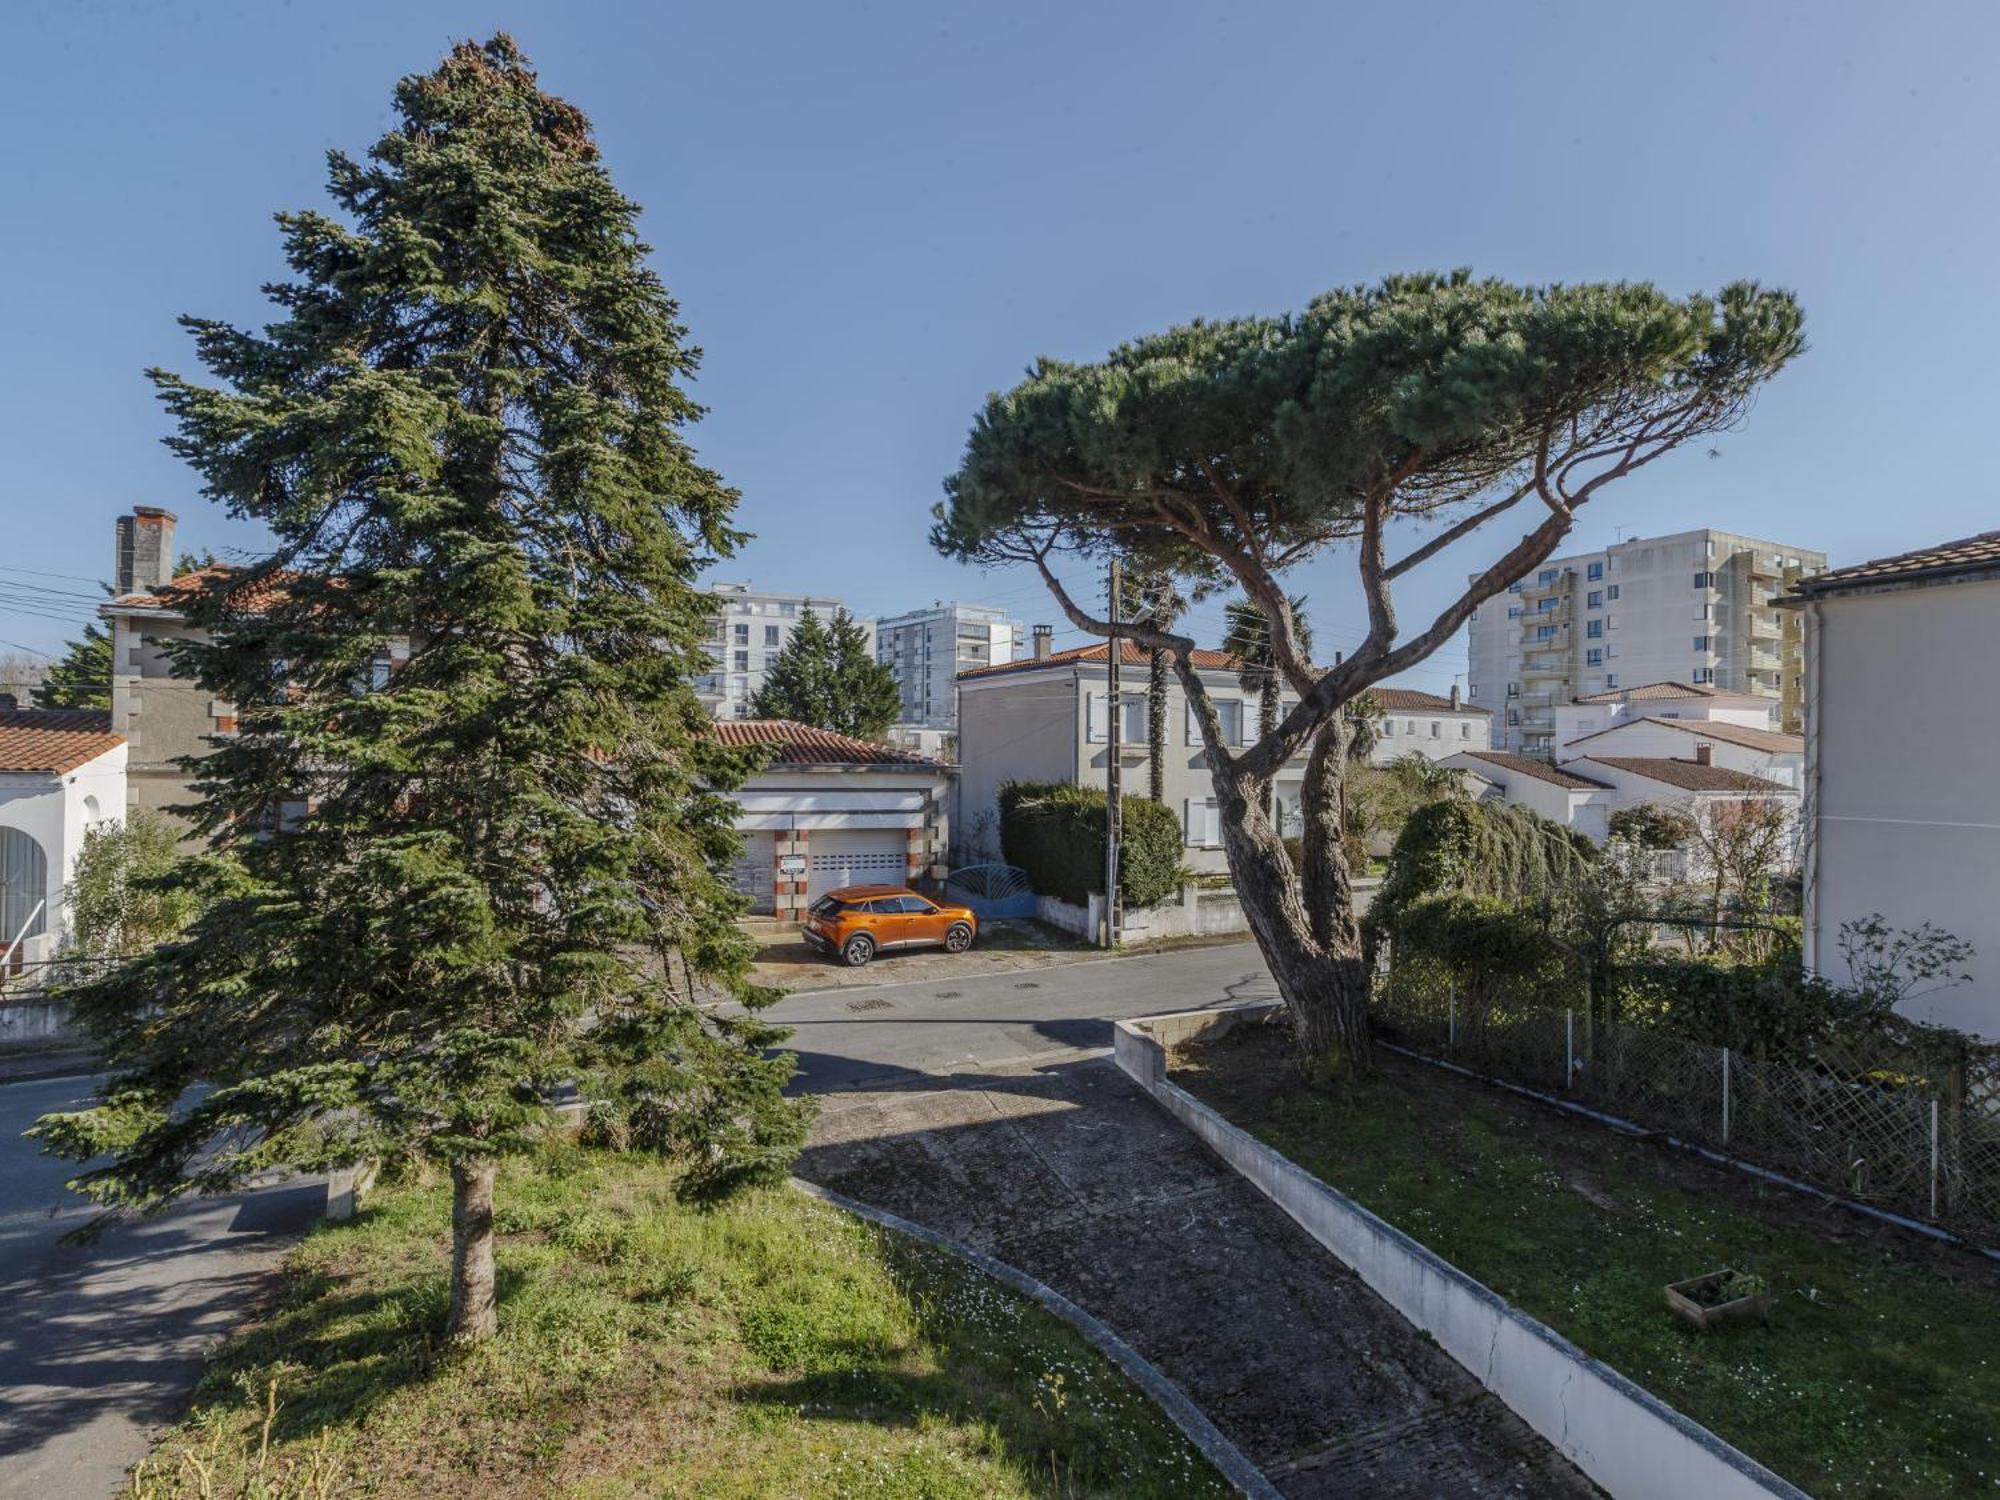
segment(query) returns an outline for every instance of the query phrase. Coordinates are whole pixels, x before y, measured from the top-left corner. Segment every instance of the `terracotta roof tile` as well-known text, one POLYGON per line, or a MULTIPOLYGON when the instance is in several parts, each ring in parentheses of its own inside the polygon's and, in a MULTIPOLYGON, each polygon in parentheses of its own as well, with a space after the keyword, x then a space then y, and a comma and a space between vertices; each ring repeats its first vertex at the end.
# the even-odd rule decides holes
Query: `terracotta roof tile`
POLYGON ((1795 585, 1796 594, 1807 597, 1888 582, 1944 579, 1961 574, 2000 572, 2000 531, 1991 531, 1958 540, 1820 573, 1795 585))
POLYGON ((1673 719, 1656 716, 1645 716, 1566 742, 1572 746, 1619 732, 1633 724, 1644 723, 1680 730, 1693 735, 1775 754, 1803 754, 1805 746, 1804 736, 1718 721, 1673 719))
MULTIPOLYGON (((187 594, 209 588, 246 573, 247 569, 221 564, 212 564, 179 576, 157 590, 118 596, 106 602, 103 609, 114 610, 118 608, 176 610, 184 608, 187 594)), ((278 573, 238 590, 233 602, 239 610, 254 613, 282 596, 286 585, 295 574, 278 573)))
POLYGON ((1589 763, 1611 767, 1682 789, 1696 791, 1734 791, 1791 795, 1794 789, 1767 779, 1725 767, 1680 758, 1591 756, 1585 758, 1589 763))
POLYGON ((1490 717, 1492 711, 1462 701, 1455 706, 1448 697, 1412 689, 1393 687, 1376 687, 1366 690, 1386 712, 1406 712, 1470 713, 1490 717))
POLYGON ((863 740, 789 720, 777 719, 725 719, 715 722, 717 738, 731 748, 769 747, 772 763, 798 765, 856 764, 943 769, 938 761, 898 747, 863 740))
POLYGON ((1607 784, 1532 757, 1501 751, 1459 751, 1461 756, 1486 763, 1497 768, 1538 779, 1569 790, 1607 790, 1607 784))
POLYGON ((1661 681, 1610 690, 1578 697, 1573 701, 1580 704, 1589 704, 1682 699, 1704 699, 1718 696, 1717 690, 1711 687, 1676 681, 1661 681))
POLYGON ((125 737, 111 732, 109 712, 93 710, 49 710, 21 709, 0 712, 0 772, 64 774, 125 743, 125 737))

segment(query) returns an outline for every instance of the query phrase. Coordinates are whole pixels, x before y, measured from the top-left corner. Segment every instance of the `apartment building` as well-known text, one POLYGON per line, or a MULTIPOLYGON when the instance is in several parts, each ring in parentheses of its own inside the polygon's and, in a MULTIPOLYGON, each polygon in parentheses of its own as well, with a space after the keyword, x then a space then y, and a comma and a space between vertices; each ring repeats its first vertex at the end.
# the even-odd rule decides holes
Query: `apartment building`
POLYGON ((951 731, 957 723, 956 679, 960 673, 1008 663, 1025 655, 1025 625, 1009 619, 1004 610, 983 605, 938 601, 933 606, 875 620, 876 658, 894 673, 903 701, 898 725, 921 729, 951 731))
MULTIPOLYGON (((717 584, 711 589, 717 598, 716 632, 709 645, 715 669, 697 680, 697 692, 719 718, 750 718, 753 714, 753 702, 764 683, 769 666, 783 648, 807 607, 825 624, 843 603, 831 597, 759 591, 746 584, 717 584)), ((874 626, 861 621, 872 651, 874 626)))
POLYGON ((1639 683, 1678 681, 1767 702, 1771 728, 1797 733, 1802 723, 1803 649, 1800 623, 1776 601, 1800 581, 1824 570, 1825 553, 1794 545, 1705 528, 1661 537, 1629 539, 1605 549, 1556 558, 1476 611, 1470 624, 1470 702, 1494 713, 1493 746, 1499 750, 1553 758, 1557 745, 1557 709, 1584 697, 1639 683))

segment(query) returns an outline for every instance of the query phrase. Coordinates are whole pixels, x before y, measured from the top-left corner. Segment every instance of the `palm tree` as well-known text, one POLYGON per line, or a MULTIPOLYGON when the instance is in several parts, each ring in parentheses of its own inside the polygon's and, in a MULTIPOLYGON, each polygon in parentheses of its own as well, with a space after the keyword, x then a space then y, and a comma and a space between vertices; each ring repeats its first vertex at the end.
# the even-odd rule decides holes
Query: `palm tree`
MULTIPOLYGON (((1221 649, 1238 661, 1238 681, 1245 692, 1259 695, 1259 738, 1270 733, 1278 724, 1283 686, 1271 646, 1271 628, 1262 610, 1246 598, 1232 600, 1225 608, 1225 632, 1221 649)), ((1306 603, 1304 596, 1291 596, 1287 602, 1300 655, 1309 661, 1312 650, 1312 634, 1304 614, 1306 603)), ((1268 791, 1270 817, 1277 819, 1277 791, 1275 776, 1268 791)))
MULTIPOLYGON (((1161 631, 1169 629, 1184 607, 1170 572, 1163 568, 1149 568, 1136 564, 1124 574, 1126 598, 1120 604, 1133 620, 1161 631)), ((1165 803, 1165 755, 1167 732, 1167 707, 1170 677, 1166 654, 1157 647, 1148 649, 1147 718, 1149 795, 1153 801, 1165 803)))

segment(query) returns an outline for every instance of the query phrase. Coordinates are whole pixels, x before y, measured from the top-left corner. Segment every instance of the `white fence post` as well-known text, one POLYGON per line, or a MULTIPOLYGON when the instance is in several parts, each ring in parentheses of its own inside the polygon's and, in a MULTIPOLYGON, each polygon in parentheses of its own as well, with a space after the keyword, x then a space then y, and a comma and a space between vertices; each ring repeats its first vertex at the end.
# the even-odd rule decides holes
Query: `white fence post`
POLYGON ((1725 1046, 1721 1051, 1722 1081, 1721 1104, 1721 1140, 1726 1145, 1730 1139, 1731 1121, 1731 1083, 1730 1050, 1725 1046))
POLYGON ((1449 984, 1448 995, 1448 1050, 1455 1050, 1456 1024, 1456 984, 1455 979, 1449 984))
POLYGON ((1575 1065, 1574 1048, 1574 1009, 1569 1007, 1566 1011, 1566 1061, 1564 1089, 1568 1090, 1573 1083, 1575 1065))

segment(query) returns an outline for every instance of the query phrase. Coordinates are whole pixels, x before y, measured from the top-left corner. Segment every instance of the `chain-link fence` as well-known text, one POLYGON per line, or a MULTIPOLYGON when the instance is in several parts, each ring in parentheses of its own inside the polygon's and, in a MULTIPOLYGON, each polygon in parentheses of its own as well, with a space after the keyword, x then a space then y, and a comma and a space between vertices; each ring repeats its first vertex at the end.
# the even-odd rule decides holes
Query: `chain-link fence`
POLYGON ((1383 1034, 1407 1047, 1735 1155, 1843 1196, 1952 1229, 1981 1244, 2000 1244, 2000 1060, 1983 1052, 1943 1068, 1920 1069, 1891 1040, 1872 1045, 1863 1038, 1815 1049, 1813 1056, 1774 1061, 1680 1038, 1658 1027, 1592 1019, 1589 1010, 1468 995, 1454 986, 1403 983, 1380 985, 1374 1005, 1383 1034))

